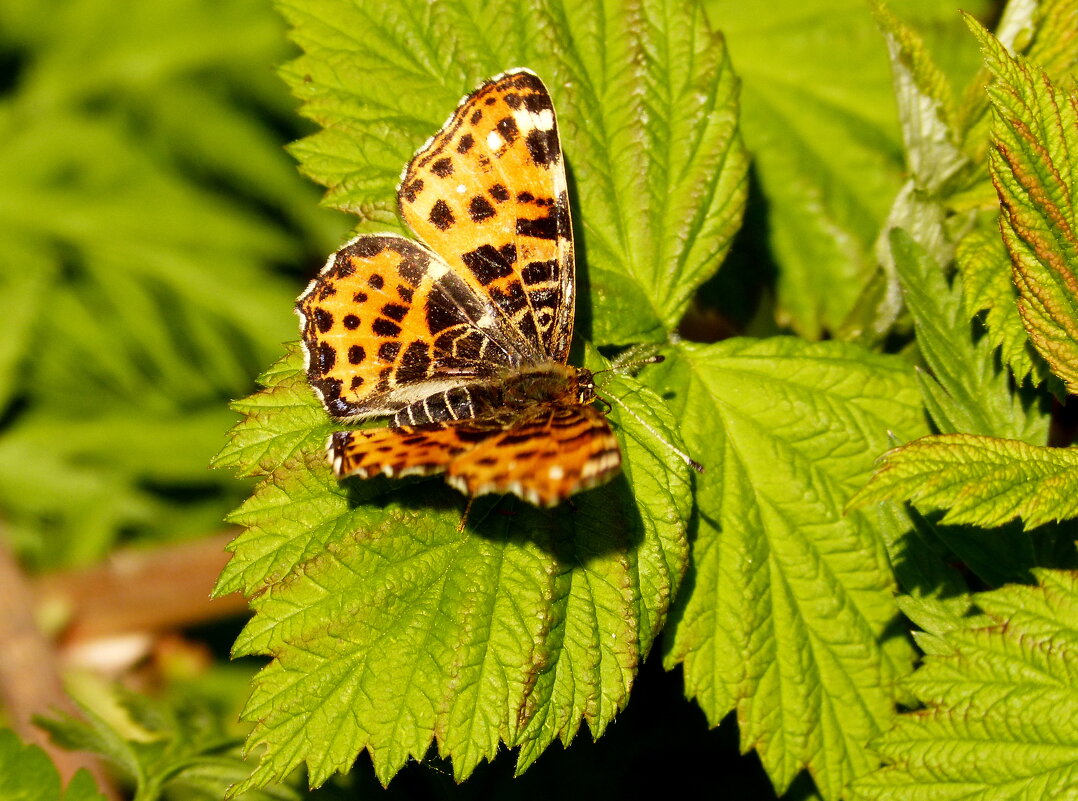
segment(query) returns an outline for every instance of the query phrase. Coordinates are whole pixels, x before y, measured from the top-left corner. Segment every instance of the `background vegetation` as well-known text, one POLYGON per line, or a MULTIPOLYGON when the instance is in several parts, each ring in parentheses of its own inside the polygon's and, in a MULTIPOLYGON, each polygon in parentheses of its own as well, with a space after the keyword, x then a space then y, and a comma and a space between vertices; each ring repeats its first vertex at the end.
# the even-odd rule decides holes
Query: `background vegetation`
MULTIPOLYGON (((1068 76, 1078 55, 1078 8, 1066 1, 964 7, 1022 55, 1019 61, 941 2, 9 2, 0 7, 0 526, 22 572, 10 569, 0 641, 16 642, 19 610, 31 609, 54 637, 36 642, 40 662, 0 661, 8 721, 23 740, 35 737, 15 697, 27 674, 63 672, 79 704, 39 722, 57 742, 112 766, 66 788, 66 797, 221 798, 229 784, 249 797, 637 795, 647 779, 712 788, 727 798, 1078 798, 1072 411, 1077 305, 1073 190, 1078 150, 1068 76), (627 454, 626 479, 550 516, 490 499, 455 533, 463 501, 437 483, 368 482, 342 490, 319 454, 330 424, 309 391, 294 347, 293 298, 359 217, 360 230, 400 229, 393 189, 402 164, 480 79, 527 64, 551 85, 569 162, 581 271, 579 357, 596 366, 628 344, 663 349, 663 366, 607 388, 707 463, 694 480, 631 419, 614 413, 627 454), (171 598, 209 592, 225 517, 242 527, 216 593, 249 595, 254 617, 205 623, 223 613, 73 589, 116 552, 162 555, 164 566, 130 580, 171 598), (137 648, 118 654, 116 637, 140 633, 137 648), (127 690, 100 677, 105 662, 127 690)), ((0 793, 55 799, 61 778, 40 752, 0 730, 0 793)))

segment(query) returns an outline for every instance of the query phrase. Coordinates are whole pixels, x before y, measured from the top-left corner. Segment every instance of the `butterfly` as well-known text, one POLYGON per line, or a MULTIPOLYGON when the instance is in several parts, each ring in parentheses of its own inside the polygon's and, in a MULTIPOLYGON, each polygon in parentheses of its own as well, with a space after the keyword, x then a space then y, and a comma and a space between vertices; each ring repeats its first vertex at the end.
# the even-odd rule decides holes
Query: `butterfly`
POLYGON ((445 474, 446 482, 469 496, 510 492, 537 506, 552 507, 575 493, 610 480, 622 465, 618 442, 604 414, 592 405, 596 398, 592 371, 567 364, 574 324, 575 258, 564 162, 552 98, 540 78, 528 69, 514 69, 490 79, 466 97, 440 130, 421 147, 404 170, 398 190, 399 212, 416 239, 390 233, 358 235, 335 253, 297 301, 308 379, 332 419, 349 423, 376 417, 390 417, 388 427, 338 431, 331 436, 328 455, 337 477, 445 474))

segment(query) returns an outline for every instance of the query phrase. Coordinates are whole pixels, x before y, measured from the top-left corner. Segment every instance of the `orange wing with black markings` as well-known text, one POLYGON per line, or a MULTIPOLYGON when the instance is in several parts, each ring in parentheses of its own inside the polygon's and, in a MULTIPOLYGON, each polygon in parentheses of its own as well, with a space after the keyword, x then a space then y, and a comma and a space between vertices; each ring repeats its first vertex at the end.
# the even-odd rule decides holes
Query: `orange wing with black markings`
POLYGON ((476 378, 492 376, 499 367, 518 365, 524 356, 494 323, 495 311, 490 299, 476 294, 438 256, 416 242, 394 235, 361 235, 337 252, 297 302, 310 380, 330 414, 337 419, 350 420, 391 413, 408 404, 476 378))
POLYGON ((528 70, 513 70, 488 81, 463 100, 443 128, 420 149, 405 170, 397 193, 401 214, 420 242, 389 234, 359 236, 334 254, 297 302, 310 381, 331 416, 343 422, 393 414, 392 427, 335 433, 329 451, 338 477, 445 473, 448 482, 468 495, 512 492, 539 506, 552 506, 577 491, 599 484, 618 471, 621 459, 617 441, 605 417, 589 405, 595 396, 591 373, 566 364, 573 332, 575 283, 573 241, 564 165, 552 100, 540 79, 528 70))
POLYGON ((492 297, 505 325, 515 332, 523 350, 527 342, 533 349, 532 360, 566 362, 573 333, 575 290, 573 239, 564 164, 552 100, 542 81, 529 70, 514 70, 492 79, 468 96, 443 127, 415 156, 403 174, 398 194, 400 209, 410 228, 481 294, 492 297))
POLYGON ((578 404, 551 404, 534 408, 512 421, 495 418, 456 421, 395 428, 339 432, 333 435, 329 451, 336 473, 341 476, 356 475, 366 478, 381 474, 399 476, 445 473, 447 482, 471 497, 491 493, 513 493, 538 506, 551 507, 573 494, 606 481, 619 470, 621 460, 618 442, 605 417, 592 407, 578 404))

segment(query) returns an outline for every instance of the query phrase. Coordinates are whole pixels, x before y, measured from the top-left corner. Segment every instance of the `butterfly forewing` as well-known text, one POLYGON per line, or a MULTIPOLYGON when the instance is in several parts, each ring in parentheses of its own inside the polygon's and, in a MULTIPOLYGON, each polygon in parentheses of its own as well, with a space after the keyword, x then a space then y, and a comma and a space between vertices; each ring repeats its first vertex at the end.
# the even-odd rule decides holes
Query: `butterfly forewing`
POLYGON ((418 152, 404 172, 398 196, 401 212, 411 229, 480 292, 492 298, 504 325, 517 337, 522 350, 531 347, 534 361, 566 361, 572 336, 575 286, 572 231, 563 158, 552 101, 542 81, 530 71, 516 70, 489 81, 465 99, 440 132, 418 152))
POLYGON ((338 251, 297 302, 308 363, 308 376, 330 414, 339 419, 355 419, 389 413, 430 395, 457 385, 470 378, 492 376, 498 368, 516 365, 524 358, 500 329, 493 325, 494 309, 490 299, 476 293, 436 255, 418 243, 392 234, 360 236, 338 251))

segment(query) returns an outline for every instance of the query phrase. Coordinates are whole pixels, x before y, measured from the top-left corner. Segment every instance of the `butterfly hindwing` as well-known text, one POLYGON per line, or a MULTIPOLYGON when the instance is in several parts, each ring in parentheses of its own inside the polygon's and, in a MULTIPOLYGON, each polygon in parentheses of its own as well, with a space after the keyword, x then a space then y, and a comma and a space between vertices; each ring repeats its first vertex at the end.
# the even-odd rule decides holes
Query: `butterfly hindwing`
POLYGON ((384 473, 390 476, 425 475, 445 472, 448 482, 469 496, 512 492, 539 506, 554 506, 573 493, 605 481, 621 467, 617 440, 605 417, 591 406, 556 402, 531 409, 510 420, 500 416, 392 428, 339 432, 334 434, 329 450, 337 475, 370 477, 384 473))
POLYGON ((446 481, 469 496, 490 493, 513 493, 538 506, 554 506, 572 494, 604 482, 619 471, 621 460, 618 442, 605 416, 591 406, 566 403, 537 408, 519 418, 497 435, 487 438, 455 457, 448 466, 446 481))

